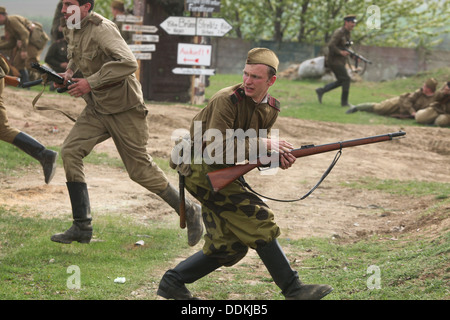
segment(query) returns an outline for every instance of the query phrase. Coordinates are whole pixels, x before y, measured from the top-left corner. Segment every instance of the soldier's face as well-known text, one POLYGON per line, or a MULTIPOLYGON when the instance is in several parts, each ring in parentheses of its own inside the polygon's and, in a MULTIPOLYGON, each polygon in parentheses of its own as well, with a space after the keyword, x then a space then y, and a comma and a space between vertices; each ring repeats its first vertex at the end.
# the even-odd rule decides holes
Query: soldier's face
POLYGON ((345 28, 349 31, 352 31, 356 24, 354 21, 346 21, 344 22, 345 26, 344 24, 345 28))
POLYGON ((63 15, 65 20, 68 20, 71 16, 75 14, 79 14, 80 16, 80 20, 84 19, 88 14, 92 4, 88 3, 82 5, 81 6, 77 0, 63 0, 63 6, 61 10, 61 12, 63 15), (79 8, 79 12, 78 10, 72 10, 68 8, 72 6, 75 6, 79 8))
POLYGON ((264 98, 267 93, 269 88, 274 84, 276 80, 276 75, 269 79, 268 74, 268 66, 261 64, 246 64, 244 69, 243 80, 244 88, 246 96, 251 97, 254 101, 258 103, 264 98))

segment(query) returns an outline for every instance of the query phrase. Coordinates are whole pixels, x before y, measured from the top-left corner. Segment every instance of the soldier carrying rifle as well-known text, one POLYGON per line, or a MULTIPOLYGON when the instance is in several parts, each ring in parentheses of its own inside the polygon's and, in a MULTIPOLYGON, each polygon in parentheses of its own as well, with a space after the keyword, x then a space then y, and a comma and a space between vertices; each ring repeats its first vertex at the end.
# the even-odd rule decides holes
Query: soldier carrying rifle
MULTIPOLYGON (((185 181, 186 189, 202 203, 202 214, 207 233, 204 238, 205 242, 202 250, 198 252, 165 273, 160 283, 157 294, 167 299, 195 299, 185 285, 196 281, 222 266, 232 266, 241 260, 247 253, 249 248, 255 249, 275 282, 287 299, 320 299, 332 291, 329 285, 308 285, 301 282, 296 271, 292 269, 276 238, 280 235, 280 230, 274 220, 274 213, 260 198, 246 189, 240 181, 234 181, 218 193, 212 192, 206 174, 212 171, 229 166, 225 164, 209 163, 204 159, 198 165, 194 160, 189 165, 191 172, 186 173, 185 181)), ((279 101, 268 94, 268 90, 276 82, 276 73, 279 62, 274 52, 264 48, 256 48, 249 51, 244 70, 243 83, 220 90, 200 113, 195 116, 191 125, 191 140, 196 139, 194 132, 195 122, 200 122, 202 126, 201 138, 210 129, 219 130, 225 138, 228 130, 246 130, 253 129, 258 133, 262 128, 270 131, 278 116, 280 109, 279 101)), ((297 159, 289 153, 293 146, 288 141, 257 137, 264 140, 268 149, 282 153, 280 160, 280 167, 287 170, 297 159)), ((204 140, 204 147, 210 143, 204 140)))

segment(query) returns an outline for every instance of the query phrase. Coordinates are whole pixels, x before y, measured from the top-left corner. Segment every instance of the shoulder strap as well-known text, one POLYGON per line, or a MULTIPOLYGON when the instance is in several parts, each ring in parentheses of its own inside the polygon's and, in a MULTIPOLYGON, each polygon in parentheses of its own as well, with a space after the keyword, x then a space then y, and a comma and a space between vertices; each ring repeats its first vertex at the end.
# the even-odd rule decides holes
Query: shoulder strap
POLYGON ((230 95, 230 98, 233 103, 233 104, 237 104, 245 98, 245 92, 243 88, 239 88, 233 92, 234 93, 230 95))

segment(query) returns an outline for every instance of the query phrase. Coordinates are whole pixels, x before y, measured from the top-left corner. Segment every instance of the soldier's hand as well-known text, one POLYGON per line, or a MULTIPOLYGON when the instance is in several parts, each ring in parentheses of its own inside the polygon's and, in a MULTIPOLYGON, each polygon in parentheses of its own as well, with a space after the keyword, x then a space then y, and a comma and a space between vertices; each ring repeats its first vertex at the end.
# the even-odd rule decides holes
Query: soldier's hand
POLYGON ((73 78, 72 81, 76 83, 69 86, 68 89, 68 93, 72 96, 76 97, 80 97, 85 94, 89 93, 91 90, 91 88, 87 80, 83 78, 73 78))
POLYGON ((340 54, 345 57, 351 54, 347 51, 343 50, 342 51, 341 49, 340 54))
POLYGON ((296 161, 296 157, 294 156, 289 152, 284 152, 286 153, 281 154, 280 159, 280 168, 284 170, 290 168, 295 161, 296 161))

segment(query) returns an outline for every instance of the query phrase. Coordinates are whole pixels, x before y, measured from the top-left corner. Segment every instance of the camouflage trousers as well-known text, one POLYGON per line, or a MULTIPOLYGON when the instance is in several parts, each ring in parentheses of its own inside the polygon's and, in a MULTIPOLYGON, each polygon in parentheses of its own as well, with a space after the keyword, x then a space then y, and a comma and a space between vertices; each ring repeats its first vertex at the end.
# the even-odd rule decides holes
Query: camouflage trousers
POLYGON ((192 175, 186 177, 185 182, 186 189, 197 199, 202 203, 202 215, 206 231, 203 249, 204 254, 216 259, 224 266, 231 266, 241 260, 247 253, 249 247, 255 249, 272 241, 280 235, 280 230, 274 221, 274 215, 272 210, 258 197, 245 189, 239 181, 235 181, 217 193, 213 193, 206 176, 208 172, 220 169, 225 165, 208 165, 203 162, 202 164, 191 164, 192 175))

